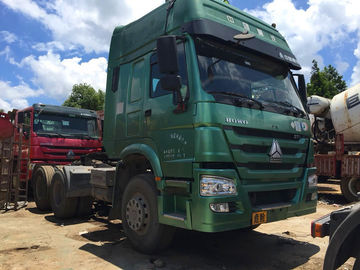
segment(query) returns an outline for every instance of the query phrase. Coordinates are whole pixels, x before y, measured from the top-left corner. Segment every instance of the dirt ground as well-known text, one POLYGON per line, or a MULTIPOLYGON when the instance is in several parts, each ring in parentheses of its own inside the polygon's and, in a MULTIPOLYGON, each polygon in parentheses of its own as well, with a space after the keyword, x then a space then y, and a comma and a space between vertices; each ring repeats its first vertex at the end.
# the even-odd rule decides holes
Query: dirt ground
MULTIPOLYGON (((121 223, 109 223, 105 218, 93 217, 88 220, 73 219, 65 222, 54 218, 53 213, 43 213, 38 211, 32 201, 27 207, 16 212, 10 211, 6 213, 0 214, 0 269, 60 269, 64 270, 77 269, 172 269, 177 270, 194 269, 218 269, 222 270, 233 269, 321 269, 328 242, 328 237, 321 239, 313 239, 310 234, 310 225, 311 221, 343 206, 345 202, 340 193, 338 183, 335 181, 329 184, 319 184, 319 201, 316 213, 310 215, 262 225, 253 232, 231 232, 212 234, 199 233, 186 231, 179 231, 176 236, 171 247, 162 253, 155 256, 143 255, 133 250, 123 233, 121 223)), ((351 269, 348 264, 340 269, 351 269)))

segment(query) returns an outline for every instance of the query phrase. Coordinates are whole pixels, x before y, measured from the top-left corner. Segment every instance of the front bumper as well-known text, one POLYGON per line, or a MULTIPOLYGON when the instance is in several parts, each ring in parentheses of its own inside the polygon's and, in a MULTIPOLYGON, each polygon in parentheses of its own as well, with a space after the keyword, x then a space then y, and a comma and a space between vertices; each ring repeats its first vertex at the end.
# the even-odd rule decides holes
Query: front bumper
POLYGON ((191 214, 191 222, 193 230, 205 232, 217 232, 238 229, 248 227, 252 225, 252 213, 260 211, 267 211, 267 222, 273 222, 295 216, 299 216, 315 212, 317 203, 317 196, 311 196, 317 192, 317 187, 309 188, 307 183, 308 175, 313 174, 316 168, 307 168, 301 181, 282 182, 264 183, 248 185, 242 185, 235 170, 211 170, 195 169, 194 174, 194 179, 199 179, 202 174, 219 176, 236 179, 237 187, 237 195, 231 196, 203 197, 199 195, 199 181, 194 181, 192 189, 191 214), (229 213, 215 213, 210 208, 210 203, 229 203, 231 209, 229 213), (277 198, 282 194, 287 194, 285 199, 277 198), (262 198, 257 201, 253 199, 254 195, 262 198))

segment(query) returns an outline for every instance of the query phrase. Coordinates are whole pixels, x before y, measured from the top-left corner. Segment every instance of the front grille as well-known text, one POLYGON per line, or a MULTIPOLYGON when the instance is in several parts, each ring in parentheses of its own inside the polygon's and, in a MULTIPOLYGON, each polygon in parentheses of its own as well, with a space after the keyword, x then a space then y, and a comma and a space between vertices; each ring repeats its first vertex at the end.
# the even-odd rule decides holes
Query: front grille
POLYGON ((250 192, 249 195, 250 201, 253 207, 256 206, 273 204, 284 203, 288 203, 292 201, 296 195, 297 189, 288 189, 284 190, 267 191, 257 192, 250 192))
POLYGON ((303 135, 289 133, 274 131, 248 128, 231 126, 224 126, 225 131, 226 130, 233 130, 237 135, 246 136, 266 137, 269 138, 285 139, 290 140, 299 140, 300 138, 304 138, 307 136, 301 136, 303 135))
POLYGON ((229 142, 230 149, 233 155, 237 169, 244 183, 251 184, 259 180, 263 181, 285 181, 299 179, 303 173, 303 169, 306 159, 306 152, 308 148, 308 144, 309 140, 306 136, 290 133, 268 130, 229 126, 224 126, 225 133, 229 142), (275 139, 281 147, 282 156, 278 163, 271 163, 270 152, 275 139))
POLYGON ((40 144, 40 146, 45 148, 52 149, 57 149, 74 150, 94 150, 98 148, 99 147, 87 147, 71 146, 57 146, 45 144, 40 144))
POLYGON ((238 168, 239 167, 243 167, 247 168, 251 170, 291 170, 296 167, 303 167, 301 166, 296 166, 296 164, 286 163, 237 163, 238 168))
MULTIPOLYGON (((236 149, 241 150, 247 153, 269 153, 271 146, 253 145, 249 145, 243 144, 245 145, 231 145, 230 148, 232 149, 236 149)), ((288 148, 284 147, 282 148, 281 149, 283 154, 286 155, 294 155, 298 153, 299 152, 303 153, 306 151, 295 148, 288 148)))

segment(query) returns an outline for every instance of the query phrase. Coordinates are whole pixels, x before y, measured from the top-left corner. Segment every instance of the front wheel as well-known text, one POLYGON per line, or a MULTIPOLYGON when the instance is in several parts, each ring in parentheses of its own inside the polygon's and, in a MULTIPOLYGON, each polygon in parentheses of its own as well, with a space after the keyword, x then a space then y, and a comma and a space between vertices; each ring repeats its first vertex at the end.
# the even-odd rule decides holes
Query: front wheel
POLYGON ((154 176, 150 174, 141 174, 132 178, 125 189, 122 201, 122 223, 124 231, 134 248, 139 251, 145 253, 150 254, 165 248, 170 244, 174 233, 174 228, 158 223, 158 217, 157 197, 158 193, 155 184, 154 176))
POLYGON ((360 179, 355 177, 351 177, 353 178, 345 178, 341 179, 341 189, 342 193, 347 201, 350 202, 357 201, 358 199, 357 193, 360 192, 360 179))

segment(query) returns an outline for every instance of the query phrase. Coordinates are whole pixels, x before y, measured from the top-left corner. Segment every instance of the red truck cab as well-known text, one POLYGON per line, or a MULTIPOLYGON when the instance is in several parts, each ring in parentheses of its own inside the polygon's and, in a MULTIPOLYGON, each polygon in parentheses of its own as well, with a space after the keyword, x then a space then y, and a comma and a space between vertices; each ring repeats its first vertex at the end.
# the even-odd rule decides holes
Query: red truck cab
POLYGON ((22 133, 24 144, 29 144, 30 158, 30 172, 26 180, 31 180, 33 189, 34 198, 38 208, 42 210, 46 210, 50 208, 48 197, 48 188, 55 170, 57 165, 66 165, 86 154, 102 151, 102 147, 101 126, 99 118, 95 111, 77 108, 39 104, 35 104, 32 106, 18 111, 15 120, 16 124, 20 121, 24 123, 23 130, 15 129, 15 138, 19 137, 20 133, 22 133))

